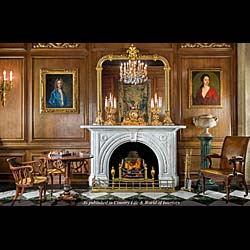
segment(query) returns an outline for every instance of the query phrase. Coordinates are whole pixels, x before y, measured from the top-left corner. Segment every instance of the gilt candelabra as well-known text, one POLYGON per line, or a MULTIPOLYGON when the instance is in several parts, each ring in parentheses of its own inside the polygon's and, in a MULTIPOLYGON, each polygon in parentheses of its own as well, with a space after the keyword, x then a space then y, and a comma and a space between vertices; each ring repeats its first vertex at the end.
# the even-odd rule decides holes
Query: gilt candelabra
POLYGON ((115 125, 116 122, 114 118, 114 114, 116 113, 116 108, 109 106, 107 107, 105 107, 105 112, 107 113, 107 117, 104 123, 104 125, 115 125))
POLYGON ((162 123, 159 118, 160 117, 159 115, 161 111, 162 107, 162 97, 157 97, 157 93, 156 92, 154 98, 151 98, 151 106, 152 120, 151 124, 155 126, 159 126, 163 124, 162 123))
POLYGON ((151 124, 157 126, 163 125, 162 124, 162 123, 159 118, 159 115, 161 111, 161 108, 157 107, 153 107, 155 108, 151 108, 152 117, 152 121, 151 124))
POLYGON ((105 100, 105 111, 107 115, 106 119, 104 123, 104 125, 115 125, 116 122, 114 118, 114 114, 116 113, 117 108, 116 101, 116 97, 115 97, 110 93, 109 99, 106 95, 105 100))

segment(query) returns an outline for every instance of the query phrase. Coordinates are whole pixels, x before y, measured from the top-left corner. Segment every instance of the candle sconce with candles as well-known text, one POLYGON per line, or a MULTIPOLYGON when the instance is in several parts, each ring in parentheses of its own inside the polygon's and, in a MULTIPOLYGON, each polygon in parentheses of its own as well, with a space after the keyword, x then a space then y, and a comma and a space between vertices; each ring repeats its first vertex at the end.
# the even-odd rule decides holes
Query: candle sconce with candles
POLYGON ((159 115, 161 111, 162 107, 162 97, 157 97, 157 93, 156 92, 154 98, 151 98, 151 106, 152 120, 151 124, 155 126, 159 126, 163 124, 162 123, 159 118, 159 115))
POLYGON ((3 79, 0 83, 0 94, 1 102, 3 107, 5 106, 6 98, 6 97, 9 93, 13 86, 13 80, 12 82, 13 73, 11 70, 9 76, 9 82, 7 78, 7 73, 5 69, 3 72, 3 79))
POLYGON ((105 111, 107 114, 107 118, 104 123, 104 125, 115 125, 116 123, 115 119, 114 118, 114 114, 116 113, 117 109, 116 97, 115 97, 110 93, 109 99, 106 95, 105 100, 105 111))

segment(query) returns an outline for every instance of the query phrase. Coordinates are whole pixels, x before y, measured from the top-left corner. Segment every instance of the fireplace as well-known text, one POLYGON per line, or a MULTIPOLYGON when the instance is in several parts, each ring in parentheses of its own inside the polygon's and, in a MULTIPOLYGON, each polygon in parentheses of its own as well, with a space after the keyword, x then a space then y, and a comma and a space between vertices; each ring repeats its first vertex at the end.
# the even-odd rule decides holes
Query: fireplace
MULTIPOLYGON (((149 178, 153 177, 150 174, 153 167, 155 171, 154 178, 157 182, 158 176, 159 170, 157 157, 151 148, 144 144, 139 142, 126 142, 115 149, 111 156, 109 164, 109 173, 111 173, 112 166, 113 168, 114 166, 115 173, 114 177, 117 178, 119 177, 119 164, 121 164, 122 160, 126 159, 126 157, 129 157, 129 153, 132 152, 137 152, 140 159, 144 160, 145 164, 146 164, 149 178)), ((111 177, 113 176, 109 176, 109 180, 111 181, 111 177)))
POLYGON ((159 181, 170 180, 174 179, 175 183, 175 187, 179 185, 179 178, 177 174, 177 166, 176 162, 177 154, 177 131, 187 127, 183 125, 159 126, 110 126, 88 125, 82 125, 79 127, 90 130, 91 148, 91 153, 94 156, 91 160, 91 172, 89 178, 89 184, 91 187, 93 178, 107 182, 110 180, 110 163, 111 165, 114 157, 114 152, 116 152, 119 147, 122 147, 128 143, 134 145, 142 144, 142 147, 149 147, 156 159, 154 164, 157 164, 157 175, 156 177, 159 181))

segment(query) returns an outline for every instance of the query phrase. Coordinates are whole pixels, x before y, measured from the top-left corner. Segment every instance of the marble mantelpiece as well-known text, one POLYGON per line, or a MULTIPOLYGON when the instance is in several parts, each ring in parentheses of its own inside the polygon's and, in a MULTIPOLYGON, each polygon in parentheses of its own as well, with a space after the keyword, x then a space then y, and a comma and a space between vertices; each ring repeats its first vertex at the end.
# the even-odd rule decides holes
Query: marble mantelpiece
POLYGON ((179 178, 177 174, 177 166, 176 162, 177 156, 177 131, 186 128, 186 125, 157 126, 111 126, 89 125, 81 125, 80 128, 87 129, 90 131, 91 148, 91 153, 94 156, 91 160, 91 172, 89 178, 89 185, 92 186, 92 181, 93 177, 100 180, 108 181, 110 176, 109 169, 109 165, 110 159, 115 149, 121 145, 128 142, 138 142, 144 144, 153 150, 158 160, 159 172, 158 181, 171 180, 173 177, 175 181, 175 186, 179 186, 179 178))

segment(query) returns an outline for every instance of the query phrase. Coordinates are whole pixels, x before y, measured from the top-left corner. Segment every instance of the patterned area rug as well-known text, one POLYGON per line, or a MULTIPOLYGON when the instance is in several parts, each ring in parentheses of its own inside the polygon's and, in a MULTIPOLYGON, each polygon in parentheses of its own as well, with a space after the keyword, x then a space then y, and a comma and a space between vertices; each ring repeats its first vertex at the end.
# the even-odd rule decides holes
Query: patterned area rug
MULTIPOLYGON (((55 189, 52 196, 48 188, 47 195, 47 200, 42 202, 42 206, 250 206, 250 194, 246 197, 244 197, 244 190, 235 190, 230 193, 230 199, 227 204, 225 198, 225 193, 212 190, 207 190, 205 194, 180 190, 175 190, 177 191, 169 193, 163 192, 141 192, 143 193, 135 192, 93 192, 86 188, 81 189, 79 188, 73 188, 70 192, 74 199, 70 200, 63 200, 63 189, 55 189)), ((39 197, 38 190, 27 190, 23 195, 21 199, 15 202, 14 206, 39 206, 39 197)), ((2 185, 0 189, 0 206, 10 206, 15 192, 13 185, 2 185)))

